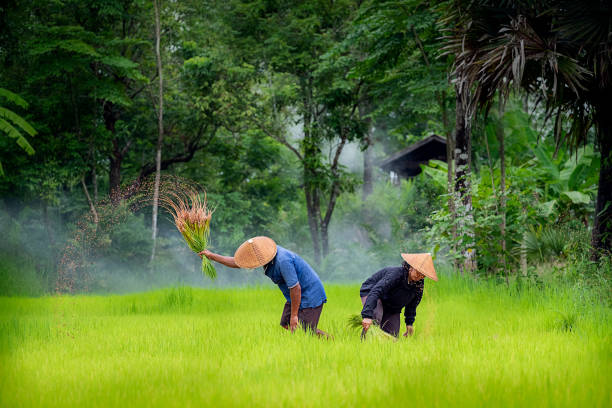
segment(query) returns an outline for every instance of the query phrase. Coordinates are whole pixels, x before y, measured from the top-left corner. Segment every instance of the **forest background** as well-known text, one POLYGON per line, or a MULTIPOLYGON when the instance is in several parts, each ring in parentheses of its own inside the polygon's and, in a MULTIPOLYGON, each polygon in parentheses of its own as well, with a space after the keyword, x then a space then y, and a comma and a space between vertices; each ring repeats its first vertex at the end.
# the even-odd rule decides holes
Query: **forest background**
POLYGON ((215 210, 212 221, 212 250, 227 255, 250 236, 267 235, 310 261, 324 281, 355 282, 386 266, 400 263, 399 252, 432 252, 443 274, 465 274, 515 287, 561 281, 589 289, 599 301, 610 303, 612 231, 612 127, 604 105, 611 86, 611 7, 603 1, 585 1, 580 7, 565 1, 245 1, 36 0, 27 2, 9 0, 0 7, 0 295, 39 295, 61 292, 125 292, 171 285, 221 286, 265 283, 263 274, 220 269, 214 283, 201 277, 198 257, 189 251, 165 212, 131 205, 131 192, 141 185, 153 185, 156 173, 192 180, 204 187, 215 210), (395 181, 377 165, 385 157, 433 134, 445 137, 450 164, 432 160, 415 179, 395 181))

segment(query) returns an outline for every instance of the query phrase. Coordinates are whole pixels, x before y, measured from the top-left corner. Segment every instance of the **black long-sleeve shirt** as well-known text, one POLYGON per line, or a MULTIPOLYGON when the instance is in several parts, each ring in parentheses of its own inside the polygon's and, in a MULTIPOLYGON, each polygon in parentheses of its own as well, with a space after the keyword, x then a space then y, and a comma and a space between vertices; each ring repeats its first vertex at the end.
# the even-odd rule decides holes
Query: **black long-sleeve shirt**
POLYGON ((416 314, 416 309, 422 298, 424 286, 424 279, 416 282, 411 282, 408 277, 408 271, 401 267, 387 267, 375 273, 362 284, 360 291, 360 297, 367 296, 361 315, 364 318, 373 318, 378 298, 382 302, 385 312, 390 313, 400 313, 402 308, 405 308, 404 314, 406 325, 413 325, 416 314))

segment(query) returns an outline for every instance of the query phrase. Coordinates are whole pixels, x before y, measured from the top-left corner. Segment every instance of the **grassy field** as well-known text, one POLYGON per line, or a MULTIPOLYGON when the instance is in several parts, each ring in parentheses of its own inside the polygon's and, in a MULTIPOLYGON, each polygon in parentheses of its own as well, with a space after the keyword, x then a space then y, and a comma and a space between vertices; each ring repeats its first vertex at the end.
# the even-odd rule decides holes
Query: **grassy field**
POLYGON ((223 290, 179 288, 122 296, 91 296, 32 298, 0 298, 0 407, 42 406, 290 406, 520 406, 579 407, 612 406, 612 312, 603 306, 587 306, 577 290, 548 288, 509 292, 504 287, 456 279, 443 279, 437 284, 428 281, 423 301, 418 308, 415 337, 394 342, 374 336, 360 343, 358 331, 346 328, 348 316, 361 310, 357 286, 326 286, 329 301, 324 308, 319 327, 335 336, 333 341, 320 340, 302 333, 291 335, 277 326, 284 300, 275 287, 223 290))

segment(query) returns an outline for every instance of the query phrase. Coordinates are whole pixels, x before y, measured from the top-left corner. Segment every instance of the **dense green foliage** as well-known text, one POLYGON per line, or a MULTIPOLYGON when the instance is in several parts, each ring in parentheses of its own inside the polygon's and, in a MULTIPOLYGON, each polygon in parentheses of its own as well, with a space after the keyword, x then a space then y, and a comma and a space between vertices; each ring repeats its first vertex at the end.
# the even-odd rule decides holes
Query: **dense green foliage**
POLYGON ((612 79, 612 7, 603 0, 437 0, 180 0, 9 0, 0 4, 0 406, 479 406, 612 406, 612 366, 612 120, 608 105, 612 79), (318 327, 334 336, 330 342, 299 332, 292 335, 277 326, 285 300, 259 268, 249 272, 216 264, 216 280, 202 278, 203 261, 189 249, 164 208, 153 222, 151 184, 157 166, 174 187, 200 185, 213 212, 205 247, 228 256, 247 238, 264 234, 309 261, 323 281, 328 298, 318 327), (357 283, 383 267, 401 264, 400 252, 432 252, 440 282, 427 281, 411 338, 390 339, 370 333, 365 342, 346 322, 361 309, 357 283), (446 140, 446 161, 428 160, 417 177, 402 180, 378 167, 383 159, 434 134, 446 140), (160 60, 154 52, 156 19, 161 25, 160 60))
MULTIPOLYGON (((588 255, 588 226, 593 214, 593 204, 597 189, 597 177, 599 169, 599 159, 589 146, 582 148, 574 154, 556 152, 553 145, 538 144, 539 134, 533 130, 528 115, 519 107, 514 105, 500 117, 489 118, 480 133, 478 129, 474 132, 477 139, 486 139, 482 144, 487 146, 484 152, 474 152, 483 156, 477 161, 479 168, 472 182, 476 238, 475 247, 477 252, 480 271, 484 273, 500 272, 502 255, 506 257, 510 269, 519 269, 521 255, 527 255, 534 263, 565 261, 569 258, 588 255), (506 138, 507 165, 506 176, 506 252, 502 250, 501 215, 499 200, 500 167, 496 129, 501 124, 506 138), (552 236, 559 236, 558 245, 545 241, 552 236), (546 247, 543 254, 540 246, 546 247)), ((437 250, 453 241, 452 232, 453 219, 446 200, 440 200, 440 209, 433 211, 431 228, 427 231, 428 238, 437 244, 437 250)), ((423 170, 442 190, 446 185, 446 163, 435 161, 423 170)))
POLYGON ((332 342, 299 333, 291 335, 277 325, 284 300, 276 288, 205 290, 184 287, 124 296, 65 296, 34 299, 0 297, 0 404, 4 406, 224 406, 348 406, 377 404, 439 406, 607 406, 612 403, 610 371, 612 360, 609 350, 612 321, 610 310, 600 307, 589 291, 568 285, 515 287, 510 291, 497 285, 453 278, 442 272, 439 284, 426 284, 424 297, 417 314, 414 337, 393 342, 383 337, 371 336, 361 343, 358 330, 347 328, 347 318, 360 309, 357 286, 327 286, 328 301, 323 310, 320 327, 335 336, 332 342))
MULTIPOLYGON (((556 34, 546 28, 549 14, 532 16, 535 2, 503 2, 498 10, 485 0, 473 2, 369 1, 201 1, 161 2, 165 129, 161 171, 195 181, 205 188, 215 210, 211 223, 211 249, 229 255, 246 237, 265 234, 305 257, 325 280, 354 281, 398 260, 399 251, 435 252, 437 263, 461 267, 466 248, 476 254, 474 275, 504 277, 507 284, 545 269, 584 268, 584 273, 592 273, 590 235, 605 245, 607 181, 600 176, 607 163, 603 122, 593 127, 588 119, 597 117, 595 84, 606 87, 608 41, 600 34, 610 8, 588 1, 588 9, 601 13, 588 38, 572 30, 562 11, 564 1, 542 3, 559 20, 556 34), (431 161, 420 176, 394 185, 376 165, 381 159, 436 132, 446 138, 452 156, 457 80, 465 80, 482 108, 473 112, 469 153, 471 187, 460 204, 450 194, 461 179, 456 165, 431 161), (509 61, 518 58, 515 41, 528 27, 547 38, 558 34, 569 41, 555 58, 563 62, 575 52, 576 40, 585 40, 590 51, 599 40, 601 62, 581 53, 560 68, 558 89, 584 80, 585 92, 541 94, 533 89, 535 71, 544 73, 546 82, 557 75, 549 69, 537 71, 542 59, 528 58, 521 84, 509 61), (505 48, 510 58, 499 65, 509 77, 507 84, 498 77, 474 77, 482 66, 498 74, 486 59, 463 65, 469 52, 495 60, 505 48), (465 36, 468 54, 452 53, 465 36), (488 17, 495 23, 485 25, 460 24, 488 17), (483 38, 495 41, 492 50, 483 45, 483 38), (502 35, 509 24, 516 38, 502 35)), ((127 193, 154 174, 157 133, 153 5, 143 0, 38 0, 29 2, 10 2, 0 7, 0 171, 0 226, 6 239, 0 240, 0 293, 39 295, 56 291, 91 292, 128 291, 177 283, 204 284, 193 271, 199 259, 185 249, 165 213, 161 214, 158 250, 151 264, 151 208, 131 212, 127 193), (73 265, 74 274, 66 277, 65 265, 73 265)), ((217 285, 259 283, 259 278, 244 279, 222 267, 217 285)), ((604 261, 600 268, 608 283, 611 271, 604 261)), ((576 25, 593 22, 590 11, 576 25)))
MULTIPOLYGON (((468 136, 470 123, 477 110, 489 111, 497 94, 506 99, 511 91, 521 89, 545 104, 547 114, 554 117, 554 139, 557 146, 565 143, 574 148, 591 143, 599 148, 600 167, 596 207, 592 235, 593 257, 609 256, 612 248, 612 180, 612 120, 609 115, 608 96, 612 90, 612 5, 608 1, 588 0, 580 2, 562 0, 522 1, 451 0, 442 2, 446 32, 445 51, 455 55, 453 72, 458 98, 456 110, 465 112, 464 119, 468 136)), ((572 202, 579 197, 573 195, 572 202)))

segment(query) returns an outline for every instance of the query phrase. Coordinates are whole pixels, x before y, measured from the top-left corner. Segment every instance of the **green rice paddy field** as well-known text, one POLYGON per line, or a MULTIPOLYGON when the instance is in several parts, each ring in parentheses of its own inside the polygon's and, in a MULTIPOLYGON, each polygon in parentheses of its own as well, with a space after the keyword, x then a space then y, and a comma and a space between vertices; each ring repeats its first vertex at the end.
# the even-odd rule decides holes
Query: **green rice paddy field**
POLYGON ((300 333, 291 335, 278 326, 284 299, 276 288, 214 289, 176 288, 131 295, 24 298, 0 298, 0 407, 56 406, 106 407, 111 406, 260 406, 345 407, 360 406, 467 406, 612 407, 612 311, 604 306, 587 305, 575 289, 529 289, 518 294, 501 286, 458 279, 443 279, 438 283, 428 282, 415 325, 415 337, 396 341, 372 336, 362 343, 357 330, 347 328, 347 318, 360 310, 357 285, 326 285, 328 302, 324 308, 319 327, 335 336, 330 342, 300 333))

